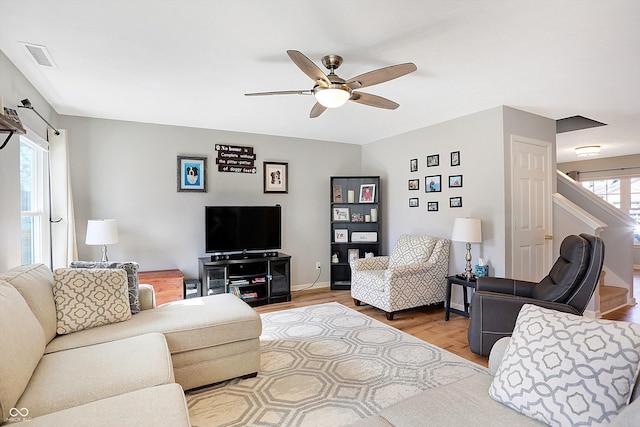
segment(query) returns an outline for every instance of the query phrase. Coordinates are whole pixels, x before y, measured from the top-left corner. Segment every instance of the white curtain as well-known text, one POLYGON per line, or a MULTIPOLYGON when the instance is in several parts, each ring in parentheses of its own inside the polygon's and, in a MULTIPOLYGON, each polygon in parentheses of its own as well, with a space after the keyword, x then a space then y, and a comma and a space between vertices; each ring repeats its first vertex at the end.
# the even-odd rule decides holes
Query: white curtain
POLYGON ((50 169, 51 203, 51 217, 53 221, 59 221, 51 223, 52 269, 68 267, 71 262, 78 260, 72 192, 69 167, 68 144, 66 130, 60 128, 58 136, 52 129, 48 129, 50 169))

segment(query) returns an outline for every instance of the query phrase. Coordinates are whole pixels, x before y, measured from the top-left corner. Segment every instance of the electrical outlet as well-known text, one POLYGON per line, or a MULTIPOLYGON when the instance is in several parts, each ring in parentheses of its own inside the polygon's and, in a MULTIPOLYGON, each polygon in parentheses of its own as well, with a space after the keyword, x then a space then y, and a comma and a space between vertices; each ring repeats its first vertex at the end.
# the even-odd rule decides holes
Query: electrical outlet
POLYGON ((319 269, 317 270, 321 269, 321 264, 320 262, 316 262, 316 269, 319 269))

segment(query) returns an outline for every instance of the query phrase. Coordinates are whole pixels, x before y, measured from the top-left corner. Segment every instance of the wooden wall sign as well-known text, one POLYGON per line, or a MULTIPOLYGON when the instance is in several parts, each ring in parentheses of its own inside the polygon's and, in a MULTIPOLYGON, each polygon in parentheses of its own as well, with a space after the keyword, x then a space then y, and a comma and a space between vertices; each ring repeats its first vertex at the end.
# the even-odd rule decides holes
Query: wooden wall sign
POLYGON ((256 173, 256 168, 254 163, 256 159, 256 155, 253 151, 253 147, 243 146, 234 146, 230 145, 216 144, 215 149, 218 153, 216 160, 219 172, 244 173, 256 173))

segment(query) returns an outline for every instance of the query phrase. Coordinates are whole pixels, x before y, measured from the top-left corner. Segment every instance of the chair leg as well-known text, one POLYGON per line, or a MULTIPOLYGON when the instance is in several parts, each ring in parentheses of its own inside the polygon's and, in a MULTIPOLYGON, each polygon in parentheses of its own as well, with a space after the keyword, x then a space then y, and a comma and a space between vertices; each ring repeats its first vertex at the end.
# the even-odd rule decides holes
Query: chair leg
POLYGON ((354 301, 354 305, 357 306, 361 306, 361 301, 358 300, 354 298, 353 301, 354 301))
POLYGON ((394 317, 394 313, 392 312, 385 312, 386 318, 387 320, 392 321, 394 317))

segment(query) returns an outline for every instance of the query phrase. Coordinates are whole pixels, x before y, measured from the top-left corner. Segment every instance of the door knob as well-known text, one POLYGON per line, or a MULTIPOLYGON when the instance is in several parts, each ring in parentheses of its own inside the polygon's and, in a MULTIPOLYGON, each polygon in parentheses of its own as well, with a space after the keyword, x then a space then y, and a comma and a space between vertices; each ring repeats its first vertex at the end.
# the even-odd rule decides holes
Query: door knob
POLYGON ((546 235, 544 236, 545 240, 552 240, 553 238, 553 236, 551 235, 546 235))

